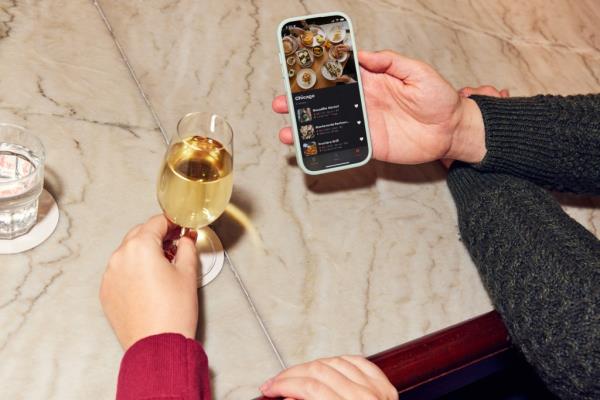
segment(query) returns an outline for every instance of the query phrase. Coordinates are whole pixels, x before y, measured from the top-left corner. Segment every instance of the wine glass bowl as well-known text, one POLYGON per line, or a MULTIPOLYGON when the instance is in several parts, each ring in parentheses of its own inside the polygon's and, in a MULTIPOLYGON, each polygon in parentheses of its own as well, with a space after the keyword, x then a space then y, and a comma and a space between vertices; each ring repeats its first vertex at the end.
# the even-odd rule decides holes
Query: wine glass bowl
POLYGON ((178 239, 185 235, 196 241, 196 249, 207 254, 200 254, 200 258, 208 272, 213 271, 211 277, 214 277, 214 265, 223 260, 222 249, 218 237, 206 227, 222 214, 230 201, 233 185, 233 131, 225 119, 219 115, 201 112, 194 112, 182 117, 177 126, 177 132, 171 140, 162 165, 157 187, 157 196, 159 204, 168 220, 181 228, 176 232, 171 232, 165 239, 163 246, 167 259, 172 260, 175 256, 178 239), (213 257, 209 254, 218 254, 213 257))
POLYGON ((178 124, 177 133, 172 139, 165 157, 159 178, 157 196, 160 205, 167 218, 172 222, 184 228, 199 229, 209 225, 221 215, 229 202, 233 186, 233 133, 231 128, 223 118, 217 115, 197 112, 184 116, 178 124))

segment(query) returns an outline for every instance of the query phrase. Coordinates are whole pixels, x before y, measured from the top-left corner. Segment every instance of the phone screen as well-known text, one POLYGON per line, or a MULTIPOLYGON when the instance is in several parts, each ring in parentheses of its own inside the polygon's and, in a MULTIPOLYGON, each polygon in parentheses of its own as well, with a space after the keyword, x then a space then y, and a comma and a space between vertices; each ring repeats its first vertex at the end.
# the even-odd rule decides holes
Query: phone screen
POLYGON ((369 157, 369 140, 358 81, 358 70, 354 45, 348 20, 340 14, 321 17, 302 19, 286 23, 280 32, 284 54, 284 60, 290 85, 293 107, 290 111, 296 120, 297 133, 304 165, 308 170, 315 171, 359 163, 369 157))

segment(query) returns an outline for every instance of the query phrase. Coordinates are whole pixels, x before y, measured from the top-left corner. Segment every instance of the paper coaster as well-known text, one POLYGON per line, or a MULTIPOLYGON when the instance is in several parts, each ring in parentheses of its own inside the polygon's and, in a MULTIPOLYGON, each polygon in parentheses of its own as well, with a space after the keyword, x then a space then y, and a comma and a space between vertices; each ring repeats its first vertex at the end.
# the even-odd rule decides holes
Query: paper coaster
POLYGON ((204 228, 198 231, 198 239, 196 243, 196 247, 198 251, 201 270, 201 273, 198 278, 198 287, 202 287, 205 286, 216 278, 223 268, 224 262, 224 253, 221 241, 213 230, 209 228, 204 228))
POLYGON ((38 206, 38 214, 37 221, 30 231, 25 234, 14 239, 6 240, 0 240, 0 254, 14 254, 23 252, 32 249, 45 241, 54 232, 59 220, 59 210, 56 201, 48 191, 44 189, 40 196, 38 206))

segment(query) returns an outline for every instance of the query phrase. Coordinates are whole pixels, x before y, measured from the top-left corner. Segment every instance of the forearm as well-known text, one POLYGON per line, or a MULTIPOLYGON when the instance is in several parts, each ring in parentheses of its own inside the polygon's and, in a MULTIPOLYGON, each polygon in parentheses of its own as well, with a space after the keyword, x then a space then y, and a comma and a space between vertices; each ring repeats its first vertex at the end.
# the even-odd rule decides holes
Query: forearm
POLYGON ((463 121, 457 130, 450 157, 456 159, 475 164, 476 168, 483 171, 505 173, 524 178, 551 189, 581 193, 600 194, 600 95, 580 96, 538 96, 527 98, 499 98, 480 96, 473 96, 469 99, 477 104, 479 110, 464 107, 463 121))
POLYGON ((210 400, 210 394, 207 358, 201 345, 197 342, 178 334, 162 334, 145 338, 132 345, 123 357, 119 374, 117 392, 117 400, 152 400, 159 399, 182 400, 210 400))
POLYGON ((600 289, 600 244, 596 238, 564 213, 558 204, 547 192, 530 182, 507 175, 479 172, 461 163, 455 163, 449 175, 448 183, 456 202, 462 239, 468 249, 495 306, 504 319, 513 340, 549 387, 562 398, 593 399, 600 398, 600 289))

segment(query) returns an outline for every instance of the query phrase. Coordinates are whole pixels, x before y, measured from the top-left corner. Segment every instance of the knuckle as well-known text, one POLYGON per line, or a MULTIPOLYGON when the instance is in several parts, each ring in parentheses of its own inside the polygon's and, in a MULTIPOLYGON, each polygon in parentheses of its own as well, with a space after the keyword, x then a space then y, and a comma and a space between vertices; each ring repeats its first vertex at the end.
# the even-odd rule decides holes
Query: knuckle
POLYGON ((333 357, 326 360, 328 364, 332 365, 333 366, 339 366, 346 363, 346 361, 341 357, 333 357))
POLYGON ((125 254, 126 252, 126 257, 137 257, 141 255, 147 247, 148 241, 148 234, 141 233, 130 239, 125 245, 124 250, 125 254))
POLYGON ((107 270, 112 269, 114 269, 119 263, 122 256, 121 255, 121 250, 117 250, 119 251, 116 251, 110 256, 107 267, 107 270))
POLYGON ((126 245, 126 248, 132 249, 131 248, 135 249, 141 247, 142 243, 144 242, 144 238, 143 234, 138 234, 130 239, 126 245))
POLYGON ((368 360, 361 356, 355 355, 343 355, 341 358, 345 361, 351 363, 355 365, 363 365, 366 363, 370 363, 368 360))
POLYGON ((319 398, 319 397, 322 393, 324 389, 323 384, 319 381, 315 379, 311 378, 308 378, 305 383, 305 389, 308 394, 313 397, 319 398))
POLYGON ((311 362, 308 367, 309 367, 309 371, 311 375, 320 376, 326 371, 327 367, 321 360, 318 360, 311 362))
POLYGON ((130 237, 134 235, 141 227, 141 224, 137 224, 129 230, 126 235, 126 237, 130 237))

